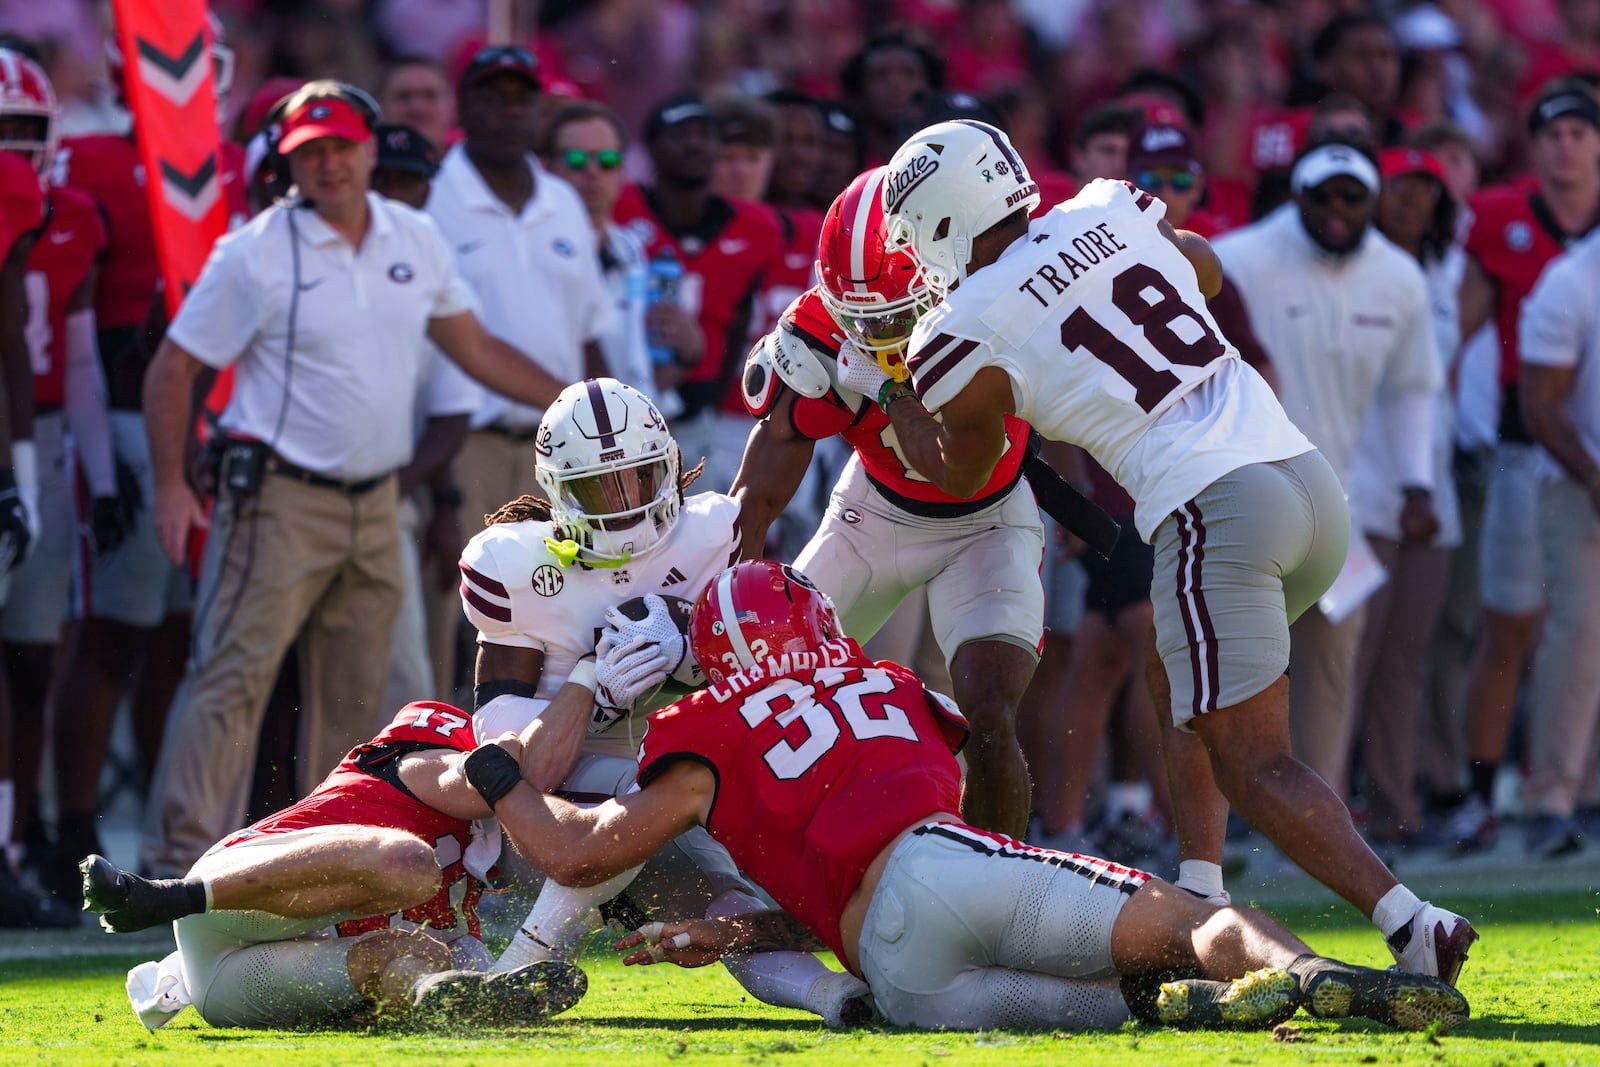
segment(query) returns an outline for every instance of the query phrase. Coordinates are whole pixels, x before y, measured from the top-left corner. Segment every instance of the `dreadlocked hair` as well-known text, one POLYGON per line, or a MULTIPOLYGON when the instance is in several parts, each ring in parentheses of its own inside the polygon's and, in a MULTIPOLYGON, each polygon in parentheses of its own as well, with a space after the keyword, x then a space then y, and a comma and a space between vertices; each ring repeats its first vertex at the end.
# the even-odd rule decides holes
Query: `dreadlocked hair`
POLYGON ((552 506, 547 500, 530 495, 524 494, 502 505, 495 512, 483 516, 485 527, 501 524, 528 521, 544 521, 552 518, 552 506))
MULTIPOLYGON (((680 493, 684 492, 701 476, 705 463, 705 458, 703 457, 693 469, 684 470, 680 473, 679 484, 680 493)), ((681 463, 681 451, 680 453, 680 465, 681 463)))

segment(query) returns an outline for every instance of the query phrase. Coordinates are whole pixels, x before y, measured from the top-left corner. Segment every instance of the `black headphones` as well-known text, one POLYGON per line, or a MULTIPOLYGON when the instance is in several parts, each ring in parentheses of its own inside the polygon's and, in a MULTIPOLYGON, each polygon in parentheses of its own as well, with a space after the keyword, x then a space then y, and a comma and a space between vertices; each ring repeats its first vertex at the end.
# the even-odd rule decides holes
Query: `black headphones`
POLYGON ((351 106, 360 116, 369 132, 374 131, 380 120, 381 108, 372 96, 356 86, 336 81, 315 81, 310 82, 284 97, 273 106, 262 120, 262 131, 266 138, 266 154, 261 165, 268 172, 268 188, 275 201, 286 197, 292 185, 287 156, 277 150, 283 125, 289 114, 314 100, 325 99, 341 100, 351 106))

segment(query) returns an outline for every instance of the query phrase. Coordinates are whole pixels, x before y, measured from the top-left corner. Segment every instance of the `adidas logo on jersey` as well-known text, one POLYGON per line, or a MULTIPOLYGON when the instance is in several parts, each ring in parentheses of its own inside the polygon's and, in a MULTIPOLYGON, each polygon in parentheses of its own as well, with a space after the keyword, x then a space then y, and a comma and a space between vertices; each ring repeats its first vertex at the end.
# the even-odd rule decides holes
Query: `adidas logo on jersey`
POLYGON ((675 567, 672 567, 662 581, 661 586, 665 588, 684 583, 688 580, 685 575, 675 567))

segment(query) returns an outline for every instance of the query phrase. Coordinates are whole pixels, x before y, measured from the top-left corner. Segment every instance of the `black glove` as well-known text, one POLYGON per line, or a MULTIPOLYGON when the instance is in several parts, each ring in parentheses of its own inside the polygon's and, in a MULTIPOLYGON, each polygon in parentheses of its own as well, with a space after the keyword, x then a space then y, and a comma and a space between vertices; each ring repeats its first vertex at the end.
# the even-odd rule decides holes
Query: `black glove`
POLYGON ((118 497, 110 496, 98 496, 91 500, 89 534, 93 550, 97 556, 104 556, 114 551, 126 540, 132 526, 118 497))
POLYGON ((4 467, 0 472, 0 576, 8 574, 24 557, 30 541, 30 536, 26 510, 19 495, 13 470, 4 467))

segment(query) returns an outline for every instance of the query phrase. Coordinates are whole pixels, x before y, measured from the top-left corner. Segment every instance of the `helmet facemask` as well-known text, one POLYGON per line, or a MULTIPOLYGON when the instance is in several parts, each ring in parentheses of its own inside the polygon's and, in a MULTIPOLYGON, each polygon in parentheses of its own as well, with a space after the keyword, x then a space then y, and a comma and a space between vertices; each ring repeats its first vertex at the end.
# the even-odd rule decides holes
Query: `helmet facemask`
POLYGON ((905 354, 914 325, 926 309, 919 305, 915 289, 897 300, 884 300, 876 294, 859 294, 863 299, 852 300, 857 294, 847 292, 842 299, 823 289, 821 295, 824 305, 858 351, 871 354, 887 374, 896 381, 909 380, 909 371, 905 363, 905 354))
POLYGON ((657 408, 641 393, 613 379, 593 379, 568 387, 547 412, 536 439, 536 480, 550 502, 552 519, 563 536, 579 543, 582 561, 596 566, 620 566, 655 549, 676 524, 681 509, 680 452, 657 408))

